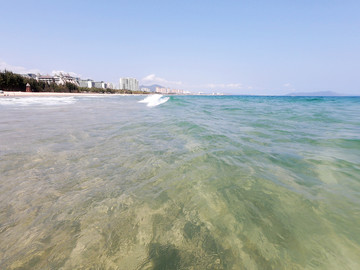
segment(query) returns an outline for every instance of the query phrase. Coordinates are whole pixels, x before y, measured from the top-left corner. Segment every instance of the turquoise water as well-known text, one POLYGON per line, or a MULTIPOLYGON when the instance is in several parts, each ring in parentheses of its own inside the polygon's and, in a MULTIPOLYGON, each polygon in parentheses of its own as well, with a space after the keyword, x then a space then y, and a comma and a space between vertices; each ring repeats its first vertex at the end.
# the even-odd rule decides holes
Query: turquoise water
POLYGON ((0 98, 0 269, 360 269, 360 98, 285 97, 189 96, 173 96, 165 103, 152 107, 137 102, 145 97, 104 96, 100 97, 64 97, 0 98))

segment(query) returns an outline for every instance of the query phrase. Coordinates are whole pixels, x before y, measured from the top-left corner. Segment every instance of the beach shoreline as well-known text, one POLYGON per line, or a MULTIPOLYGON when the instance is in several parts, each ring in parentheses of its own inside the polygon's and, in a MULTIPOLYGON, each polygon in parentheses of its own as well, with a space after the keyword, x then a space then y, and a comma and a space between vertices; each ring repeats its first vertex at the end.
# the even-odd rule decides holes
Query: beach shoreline
POLYGON ((0 97, 48 97, 52 97, 73 96, 108 96, 112 95, 119 96, 126 96, 145 95, 143 94, 122 94, 118 93, 114 94, 94 93, 74 93, 54 92, 29 92, 9 91, 4 91, 4 92, 0 94, 0 97))

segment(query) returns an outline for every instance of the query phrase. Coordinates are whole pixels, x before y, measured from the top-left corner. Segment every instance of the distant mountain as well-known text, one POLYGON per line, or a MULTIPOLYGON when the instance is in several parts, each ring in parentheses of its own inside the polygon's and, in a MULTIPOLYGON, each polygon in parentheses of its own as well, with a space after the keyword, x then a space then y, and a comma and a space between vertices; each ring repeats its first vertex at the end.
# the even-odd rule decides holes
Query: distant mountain
POLYGON ((155 84, 153 85, 148 86, 142 85, 139 86, 140 90, 142 88, 148 88, 152 91, 150 92, 155 92, 156 87, 164 88, 163 87, 163 86, 155 84))
POLYGON ((342 96, 344 95, 335 92, 329 91, 321 91, 317 92, 297 92, 286 94, 286 96, 342 96))

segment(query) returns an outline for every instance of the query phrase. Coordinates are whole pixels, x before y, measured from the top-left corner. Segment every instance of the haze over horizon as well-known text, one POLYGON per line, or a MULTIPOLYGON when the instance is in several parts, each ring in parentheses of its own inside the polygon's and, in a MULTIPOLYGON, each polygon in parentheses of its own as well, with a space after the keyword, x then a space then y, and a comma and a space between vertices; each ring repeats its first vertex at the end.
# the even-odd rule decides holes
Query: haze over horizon
POLYGON ((135 77, 144 85, 159 84, 164 86, 192 91, 220 92, 232 94, 279 95, 295 92, 312 92, 331 91, 341 94, 360 95, 360 77, 358 73, 360 66, 360 1, 354 1, 270 1, 188 1, 109 1, 105 2, 63 1, 61 5, 55 2, 43 1, 31 2, 30 1, 1 1, 3 30, 0 45, 0 70, 6 69, 21 73, 29 72, 50 74, 54 71, 63 71, 80 77, 117 83, 120 77, 135 77))

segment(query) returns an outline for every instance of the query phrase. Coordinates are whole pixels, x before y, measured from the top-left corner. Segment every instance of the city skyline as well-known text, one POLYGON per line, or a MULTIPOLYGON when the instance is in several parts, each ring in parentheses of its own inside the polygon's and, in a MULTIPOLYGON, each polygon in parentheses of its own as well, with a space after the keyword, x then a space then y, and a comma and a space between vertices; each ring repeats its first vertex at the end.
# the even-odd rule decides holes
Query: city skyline
POLYGON ((121 90, 125 90, 138 91, 139 89, 139 82, 136 78, 122 77, 119 80, 119 89, 121 90))
POLYGON ((26 1, 6 1, 2 3, 4 28, 0 45, 0 69, 6 69, 19 73, 33 73, 50 74, 61 71, 79 77, 116 83, 122 76, 138 78, 141 85, 159 84, 165 87, 193 91, 221 92, 231 94, 279 95, 294 92, 309 92, 328 91, 354 95, 360 95, 360 79, 358 75, 360 64, 360 20, 357 15, 360 9, 359 1, 320 1, 314 3, 310 1, 276 1, 271 3, 264 1, 253 3, 246 1, 204 1, 171 3, 164 1, 108 1, 105 5, 80 1, 75 3, 66 1, 61 6, 40 0, 42 9, 26 1))

